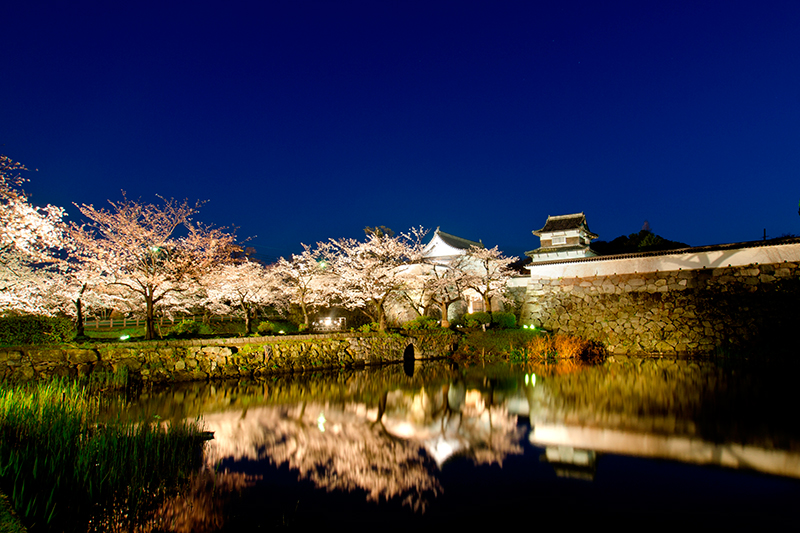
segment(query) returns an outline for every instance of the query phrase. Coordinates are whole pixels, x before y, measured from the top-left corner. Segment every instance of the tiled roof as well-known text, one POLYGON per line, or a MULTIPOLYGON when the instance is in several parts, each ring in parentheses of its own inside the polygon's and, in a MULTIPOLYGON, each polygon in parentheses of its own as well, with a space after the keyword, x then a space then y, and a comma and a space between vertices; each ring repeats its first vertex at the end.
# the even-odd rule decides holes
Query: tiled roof
POLYGON ((568 215, 548 216, 545 226, 539 230, 533 231, 533 234, 539 236, 544 233, 574 229, 579 229, 582 225, 587 232, 591 234, 583 212, 568 215))
POLYGON ((468 249, 473 246, 480 248, 484 248, 483 242, 478 242, 465 239, 443 232, 437 228, 435 235, 438 235, 440 239, 450 246, 457 249, 468 249))
POLYGON ((544 248, 540 248, 533 250, 525 252, 525 255, 530 256, 549 253, 563 252, 576 251, 581 251, 591 249, 586 245, 574 244, 576 245, 556 246, 548 247, 544 248))
POLYGON ((701 246, 659 251, 654 251, 600 256, 557 259, 547 261, 537 262, 533 265, 539 266, 564 263, 589 262, 634 258, 649 257, 690 253, 707 252, 722 250, 728 250, 788 244, 800 244, 800 238, 794 237, 789 237, 785 238, 773 239, 765 241, 751 241, 735 243, 701 246))

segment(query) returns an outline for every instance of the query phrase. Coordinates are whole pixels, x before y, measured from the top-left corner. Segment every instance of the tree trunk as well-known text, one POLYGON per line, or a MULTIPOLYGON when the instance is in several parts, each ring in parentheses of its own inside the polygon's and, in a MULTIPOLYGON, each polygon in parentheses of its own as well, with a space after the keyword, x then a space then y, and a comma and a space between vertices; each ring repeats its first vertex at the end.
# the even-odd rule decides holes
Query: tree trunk
POLYGON ((252 331, 252 327, 250 310, 248 306, 243 302, 241 306, 244 312, 245 322, 245 334, 250 335, 252 331))
POLYGON ((84 324, 84 320, 82 310, 82 302, 80 297, 73 302, 76 308, 76 339, 80 339, 85 337, 84 324))
POLYGON ((448 309, 449 305, 445 302, 438 302, 440 310, 441 316, 441 320, 440 324, 442 328, 449 328, 450 324, 448 318, 448 309))
POLYGON ((153 340, 155 337, 154 310, 154 306, 152 290, 149 288, 145 290, 144 295, 146 303, 146 312, 145 323, 146 329, 145 336, 145 340, 153 340))
POLYGON ((387 327, 386 318, 386 314, 383 306, 385 299, 377 301, 373 300, 373 303, 375 307, 376 316, 379 327, 379 331, 385 332, 387 327))

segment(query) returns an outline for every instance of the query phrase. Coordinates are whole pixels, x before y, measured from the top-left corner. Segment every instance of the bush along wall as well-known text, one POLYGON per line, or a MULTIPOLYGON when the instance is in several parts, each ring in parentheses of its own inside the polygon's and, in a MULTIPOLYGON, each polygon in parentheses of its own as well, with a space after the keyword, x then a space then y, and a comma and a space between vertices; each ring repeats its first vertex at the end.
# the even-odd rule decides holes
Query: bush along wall
POLYGON ((61 317, 31 316, 16 316, 0 317, 0 345, 38 345, 59 343, 71 340, 74 334, 74 324, 70 319, 61 317))
POLYGON ((24 346, 0 349, 0 379, 27 380, 57 376, 80 376, 126 372, 132 379, 147 382, 162 382, 233 378, 258 377, 281 372, 305 371, 401 362, 408 346, 413 345, 416 359, 444 357, 451 353, 457 342, 458 335, 447 330, 428 332, 416 332, 412 335, 386 334, 359 335, 341 334, 332 336, 320 335, 307 335, 287 337, 259 337, 228 339, 158 341, 75 347, 54 346, 50 347, 24 346))

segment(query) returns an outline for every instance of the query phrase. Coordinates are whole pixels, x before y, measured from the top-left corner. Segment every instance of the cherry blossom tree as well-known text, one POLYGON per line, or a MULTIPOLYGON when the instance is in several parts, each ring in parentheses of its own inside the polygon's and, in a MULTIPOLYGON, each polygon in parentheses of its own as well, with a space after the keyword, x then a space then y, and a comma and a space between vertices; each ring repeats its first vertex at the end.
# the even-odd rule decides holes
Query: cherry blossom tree
POLYGON ((26 179, 20 174, 28 168, 0 154, 0 311, 39 314, 52 314, 47 295, 54 280, 52 266, 59 258, 65 245, 62 219, 64 215, 64 209, 50 205, 42 208, 32 206, 22 187, 26 179))
POLYGON ((383 231, 368 233, 366 240, 342 239, 331 241, 333 254, 332 263, 332 270, 336 275, 336 296, 345 307, 360 310, 384 331, 387 327, 386 306, 392 299, 400 298, 400 294, 407 286, 415 271, 410 267, 421 260, 422 239, 426 233, 421 227, 396 236, 383 231))
POLYGON ((72 317, 75 323, 76 338, 83 338, 86 312, 97 312, 104 309, 124 310, 129 304, 129 297, 124 290, 109 284, 112 280, 106 275, 94 269, 91 264, 72 261, 60 261, 47 270, 48 278, 47 289, 42 296, 44 306, 48 310, 48 314, 54 314, 72 317))
POLYGON ((0 261, 5 261, 5 254, 15 251, 35 261, 51 260, 54 252, 64 247, 62 219, 65 213, 63 208, 50 205, 40 208, 31 205, 22 187, 25 180, 19 173, 28 169, 24 166, 15 162, 4 155, 0 155, 0 261))
POLYGON ((485 310, 490 313, 492 309, 492 298, 504 300, 507 284, 515 272, 508 266, 518 259, 514 257, 506 257, 499 251, 497 246, 491 249, 472 246, 466 254, 463 270, 471 275, 468 286, 478 294, 483 301, 485 310))
POLYGON ((441 315, 441 327, 446 328, 450 327, 448 312, 451 305, 464 299, 464 295, 471 286, 478 284, 477 274, 469 267, 470 258, 467 254, 456 257, 445 263, 437 262, 432 264, 424 277, 424 282, 429 294, 430 301, 439 307, 441 315))
POLYGON ((304 251, 299 254, 293 254, 290 261, 282 257, 273 265, 275 274, 280 281, 280 286, 287 298, 287 303, 299 306, 302 312, 305 326, 310 327, 310 314, 318 308, 328 304, 331 296, 330 289, 333 279, 328 259, 332 256, 332 247, 330 243, 318 243, 316 249, 302 243, 304 251))
POLYGON ((48 301, 46 297, 54 280, 53 273, 49 268, 45 267, 34 268, 29 257, 12 248, 2 254, 3 259, 0 265, 0 314, 18 313, 48 315, 52 314, 48 301))
POLYGON ((80 260, 89 265, 97 272, 110 278, 109 284, 124 288, 140 298, 145 308, 146 339, 155 338, 155 310, 158 305, 166 305, 171 297, 199 288, 199 277, 222 265, 231 262, 235 247, 234 236, 223 228, 214 228, 193 222, 191 217, 201 208, 202 201, 192 205, 185 200, 180 203, 162 198, 162 205, 149 204, 128 200, 123 193, 123 200, 117 202, 109 201, 110 209, 96 208, 88 204, 76 205, 89 222, 82 226, 72 223, 70 232, 80 260))
POLYGON ((225 312, 232 307, 241 311, 245 320, 245 329, 247 334, 252 333, 252 320, 255 311, 258 307, 272 303, 274 299, 273 293, 276 285, 274 275, 263 265, 254 261, 247 260, 238 263, 224 264, 203 275, 201 282, 205 289, 207 307, 225 312))

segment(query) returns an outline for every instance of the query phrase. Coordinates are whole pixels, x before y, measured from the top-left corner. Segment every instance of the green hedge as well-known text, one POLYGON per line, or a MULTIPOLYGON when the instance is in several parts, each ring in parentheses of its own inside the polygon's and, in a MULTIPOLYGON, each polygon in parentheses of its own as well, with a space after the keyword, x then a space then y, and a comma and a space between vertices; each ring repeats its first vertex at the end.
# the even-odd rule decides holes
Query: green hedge
POLYGON ((414 319, 403 324, 403 329, 408 330, 414 330, 435 329, 440 328, 439 319, 433 317, 427 316, 419 316, 414 319))
POLYGON ((493 323, 498 327, 504 329, 508 329, 516 327, 516 317, 514 313, 510 312, 493 312, 491 318, 493 323))
POLYGON ((9 345, 28 345, 55 344, 72 340, 74 336, 74 325, 71 319, 62 317, 30 316, 20 316, 0 317, 0 344, 9 345))
POLYGON ((192 320, 182 320, 170 328, 169 333, 170 336, 175 336, 181 338, 193 338, 202 335, 212 334, 211 328, 201 322, 192 320))
POLYGON ((257 332, 261 335, 269 335, 295 333, 298 332, 298 326, 288 321, 261 321, 257 327, 257 332))
POLYGON ((479 312, 465 314, 462 318, 463 323, 470 328, 474 328, 479 327, 484 324, 487 325, 491 324, 492 319, 490 314, 486 312, 479 311, 479 312))

